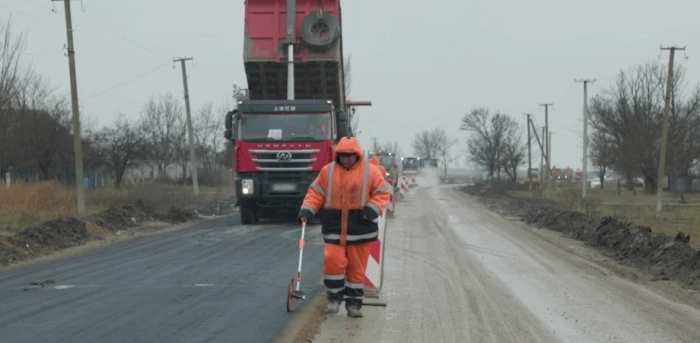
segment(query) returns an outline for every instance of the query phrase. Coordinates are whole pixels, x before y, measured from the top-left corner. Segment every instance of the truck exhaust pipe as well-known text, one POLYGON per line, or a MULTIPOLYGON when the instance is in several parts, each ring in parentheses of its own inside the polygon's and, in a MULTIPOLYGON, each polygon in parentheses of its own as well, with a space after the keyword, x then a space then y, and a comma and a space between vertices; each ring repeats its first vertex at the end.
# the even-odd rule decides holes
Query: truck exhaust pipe
POLYGON ((287 22, 288 66, 287 95, 287 100, 294 100, 295 96, 294 67, 294 43, 295 39, 294 32, 296 12, 295 0, 287 0, 287 22))

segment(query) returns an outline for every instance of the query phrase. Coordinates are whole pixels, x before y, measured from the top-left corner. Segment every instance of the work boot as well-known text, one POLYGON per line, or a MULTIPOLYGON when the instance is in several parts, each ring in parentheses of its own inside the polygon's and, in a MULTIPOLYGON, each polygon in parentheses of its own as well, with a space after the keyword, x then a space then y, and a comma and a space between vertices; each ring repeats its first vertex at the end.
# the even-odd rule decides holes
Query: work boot
POLYGON ((339 310, 340 302, 335 302, 329 301, 327 305, 326 312, 328 314, 335 314, 339 312, 339 310))
POLYGON ((348 317, 354 317, 356 318, 363 317, 363 315, 359 307, 349 307, 347 308, 346 308, 348 315, 348 317))

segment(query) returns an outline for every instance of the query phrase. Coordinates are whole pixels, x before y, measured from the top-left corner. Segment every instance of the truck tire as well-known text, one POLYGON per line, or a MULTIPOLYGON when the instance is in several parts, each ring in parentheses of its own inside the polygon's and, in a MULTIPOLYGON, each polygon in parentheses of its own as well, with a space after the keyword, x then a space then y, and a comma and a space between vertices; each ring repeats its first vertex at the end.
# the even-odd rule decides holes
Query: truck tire
POLYGON ((337 41, 340 36, 341 31, 339 22, 332 14, 320 10, 305 16, 299 26, 301 40, 308 45, 308 46, 317 50, 325 50, 331 47, 337 41))
POLYGON ((251 206, 242 206, 240 210, 241 222, 244 225, 250 225, 255 224, 259 222, 259 217, 256 212, 255 207, 251 206))

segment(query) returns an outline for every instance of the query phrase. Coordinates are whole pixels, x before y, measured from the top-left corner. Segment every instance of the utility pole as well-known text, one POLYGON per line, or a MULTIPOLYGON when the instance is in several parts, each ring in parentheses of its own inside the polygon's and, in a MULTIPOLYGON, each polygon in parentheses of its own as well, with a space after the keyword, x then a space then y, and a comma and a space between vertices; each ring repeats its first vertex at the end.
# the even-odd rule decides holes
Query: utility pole
MULTIPOLYGON (((546 163, 547 169, 551 171, 550 169, 551 159, 551 146, 549 138, 548 115, 548 110, 549 106, 553 106, 553 103, 545 103, 539 105, 545 107, 545 130, 546 134, 544 135, 546 142, 546 148, 547 154, 546 163)), ((545 175, 547 175, 547 184, 546 193, 549 198, 551 186, 551 173, 549 172, 545 175)))
POLYGON ((85 201, 83 171, 83 161, 82 144, 81 127, 79 114, 79 110, 75 58, 75 54, 73 38, 72 21, 71 15, 70 0, 51 0, 54 1, 63 1, 65 10, 67 35, 67 46, 69 62, 70 82, 71 93, 72 111, 73 134, 74 150, 76 190, 77 198, 77 209, 79 217, 85 215, 85 201))
POLYGON ((589 113, 588 105, 587 88, 589 82, 595 82, 595 79, 581 79, 574 82, 583 83, 584 87, 584 95, 583 118, 583 123, 584 127, 583 132, 583 158, 582 162, 583 166, 582 177, 582 199, 585 199, 587 195, 587 166, 588 158, 587 154, 588 140, 588 133, 587 133, 589 113))
POLYGON ((198 165, 195 152, 192 121, 191 116, 188 87, 187 78, 186 66, 185 62, 194 59, 191 57, 182 57, 173 61, 182 63, 181 64, 182 73, 184 89, 184 96, 186 108, 188 139, 188 143, 190 152, 191 164, 191 173, 194 191, 194 195, 198 196, 199 192, 198 183, 198 165))
POLYGON ((662 180, 665 174, 664 168, 665 168, 666 149, 668 130, 668 124, 670 108, 670 102, 673 79, 673 67, 675 52, 677 50, 685 51, 685 47, 681 48, 673 46, 669 47, 661 47, 661 50, 670 50, 666 90, 665 91, 665 103, 662 127, 660 154, 658 170, 657 187, 656 219, 660 221, 662 210, 662 195, 663 188, 662 180))
POLYGON ((531 172, 532 168, 531 167, 531 137, 530 130, 531 114, 525 113, 524 114, 527 118, 528 140, 528 169, 526 178, 527 178, 529 186, 529 190, 531 191, 532 187, 531 172))
POLYGON ((542 130, 542 138, 544 145, 545 146, 541 146, 541 152, 540 173, 541 177, 540 178, 540 189, 542 190, 544 187, 544 180, 541 179, 545 177, 546 177, 546 170, 545 172, 546 166, 545 167, 544 164, 545 156, 548 155, 546 148, 547 141, 545 136, 546 132, 546 129, 543 125, 542 130))

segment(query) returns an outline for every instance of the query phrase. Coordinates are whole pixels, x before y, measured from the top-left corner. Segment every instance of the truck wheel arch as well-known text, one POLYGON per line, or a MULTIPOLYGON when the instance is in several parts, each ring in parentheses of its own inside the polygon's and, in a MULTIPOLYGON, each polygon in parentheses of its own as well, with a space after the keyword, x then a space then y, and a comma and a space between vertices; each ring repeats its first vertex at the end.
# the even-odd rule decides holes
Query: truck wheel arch
POLYGON ((339 21, 330 13, 323 11, 316 11, 318 12, 311 13, 304 17, 299 26, 301 40, 311 48, 319 50, 324 50, 330 48, 339 39, 341 31, 339 21), (316 32, 319 27, 324 27, 328 30, 326 35, 320 35, 316 32))

